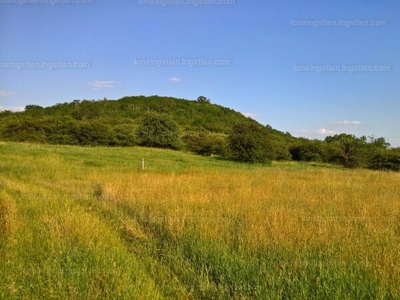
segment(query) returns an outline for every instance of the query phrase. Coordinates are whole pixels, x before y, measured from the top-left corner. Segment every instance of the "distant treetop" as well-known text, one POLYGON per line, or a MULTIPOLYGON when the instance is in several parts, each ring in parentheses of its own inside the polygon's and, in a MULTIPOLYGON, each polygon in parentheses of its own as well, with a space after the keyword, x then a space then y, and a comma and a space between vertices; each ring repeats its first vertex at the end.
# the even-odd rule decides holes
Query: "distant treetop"
POLYGON ((212 103, 209 101, 211 100, 206 97, 204 96, 199 96, 197 99, 198 102, 203 103, 212 103))
POLYGON ((36 109, 43 109, 43 107, 38 105, 26 105, 25 107, 25 111, 36 109))

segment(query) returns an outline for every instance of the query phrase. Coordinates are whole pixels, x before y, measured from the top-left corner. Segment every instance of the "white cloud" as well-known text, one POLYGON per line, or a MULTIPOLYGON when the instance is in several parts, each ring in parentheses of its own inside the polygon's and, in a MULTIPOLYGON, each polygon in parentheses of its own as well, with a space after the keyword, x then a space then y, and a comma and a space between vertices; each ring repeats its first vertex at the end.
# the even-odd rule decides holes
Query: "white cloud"
POLYGON ((324 135, 332 135, 339 134, 339 132, 337 131, 331 130, 324 128, 319 129, 315 130, 316 135, 317 134, 324 135))
POLYGON ((173 77, 174 78, 170 78, 169 81, 174 82, 179 82, 183 80, 181 78, 173 77))
POLYGON ((113 88, 115 86, 116 82, 114 81, 95 81, 93 82, 88 82, 87 84, 93 89, 109 88, 113 88))
POLYGON ((7 110, 15 112, 20 111, 24 111, 25 107, 23 106, 5 106, 7 107, 0 106, 0 111, 5 111, 7 110))
POLYGON ((258 117, 258 114, 252 113, 243 113, 244 116, 250 118, 254 119, 258 117))
POLYGON ((6 97, 14 95, 14 93, 8 91, 2 90, 0 90, 0 97, 6 97))
POLYGON ((345 121, 340 121, 328 123, 324 124, 326 125, 321 125, 321 127, 317 129, 312 129, 296 130, 293 132, 300 136, 311 138, 317 138, 319 139, 328 136, 338 135, 344 133, 350 134, 354 131, 358 131, 363 124, 359 121, 353 121, 343 120, 345 121))
POLYGON ((338 125, 359 125, 362 123, 359 121, 340 121, 338 122, 334 122, 331 124, 338 125))
POLYGON ((296 130, 295 132, 301 135, 310 136, 324 136, 340 134, 342 132, 332 130, 325 128, 319 128, 321 129, 309 130, 296 130))

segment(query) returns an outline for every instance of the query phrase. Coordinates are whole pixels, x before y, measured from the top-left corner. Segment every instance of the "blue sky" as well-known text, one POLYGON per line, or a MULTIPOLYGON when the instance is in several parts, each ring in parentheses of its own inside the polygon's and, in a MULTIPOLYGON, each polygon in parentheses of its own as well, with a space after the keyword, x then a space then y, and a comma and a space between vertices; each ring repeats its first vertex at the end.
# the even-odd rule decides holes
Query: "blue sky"
POLYGON ((327 135, 345 132, 357 135, 383 136, 394 146, 400 146, 400 17, 400 2, 396 0, 371 1, 367 0, 342 1, 252 0, 204 0, 202 4, 195 0, 139 0, 135 1, 111 0, 64 0, 70 3, 53 0, 0 0, 0 109, 20 109, 29 104, 47 106, 79 99, 116 99, 131 95, 162 95, 194 100, 202 94, 215 103, 235 109, 277 129, 298 136, 323 139, 327 135))

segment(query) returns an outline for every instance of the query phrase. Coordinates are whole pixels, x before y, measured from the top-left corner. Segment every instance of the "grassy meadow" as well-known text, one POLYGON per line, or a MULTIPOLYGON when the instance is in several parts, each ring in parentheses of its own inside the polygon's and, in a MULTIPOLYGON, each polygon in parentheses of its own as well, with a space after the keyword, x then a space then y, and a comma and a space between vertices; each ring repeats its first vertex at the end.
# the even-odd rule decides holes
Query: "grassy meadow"
POLYGON ((274 163, 270 165, 246 165, 209 157, 201 157, 174 151, 143 148, 123 148, 54 146, 0 142, 0 299, 400 299, 400 173, 363 170, 349 170, 327 165, 291 163, 274 163), (145 158, 146 170, 141 170, 141 158, 145 158))

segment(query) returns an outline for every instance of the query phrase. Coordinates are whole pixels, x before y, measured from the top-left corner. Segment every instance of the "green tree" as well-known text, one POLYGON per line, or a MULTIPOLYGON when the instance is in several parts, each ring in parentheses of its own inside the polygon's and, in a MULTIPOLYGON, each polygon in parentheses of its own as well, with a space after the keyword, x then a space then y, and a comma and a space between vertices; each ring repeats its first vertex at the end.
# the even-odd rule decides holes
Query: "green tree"
POLYGON ((139 126, 136 131, 136 135, 139 141, 139 144, 143 146, 163 148, 178 149, 180 148, 179 130, 178 126, 172 119, 169 115, 150 111, 145 113, 139 126))
POLYGON ((391 149, 383 150, 385 149, 381 149, 377 151, 370 157, 368 168, 376 170, 387 170, 400 171, 400 149, 391 149))
POLYGON ((199 132, 201 133, 187 134, 182 138, 186 146, 186 149, 200 155, 210 156, 211 155, 216 155, 224 157, 227 155, 228 149, 227 141, 226 136, 219 134, 214 134, 207 132, 199 132))
POLYGON ((112 144, 113 137, 112 136, 112 132, 109 126, 103 122, 99 121, 93 121, 89 122, 85 121, 78 122, 79 125, 75 134, 77 139, 81 145, 88 145, 92 146, 103 145, 108 145, 112 144))
POLYGON ((386 138, 380 137, 381 138, 376 138, 373 136, 368 136, 369 140, 369 144, 375 148, 376 149, 388 149, 390 147, 390 143, 387 143, 385 139, 386 138))
POLYGON ((113 140, 111 144, 113 146, 134 146, 136 143, 136 139, 134 129, 133 129, 131 124, 122 124, 115 126, 113 129, 113 140))
POLYGON ((256 163, 264 163, 269 162, 273 157, 273 151, 271 145, 269 144, 267 132, 266 132, 264 127, 256 123, 250 122, 252 123, 245 123, 239 124, 234 126, 232 132, 229 136, 229 146, 234 160, 243 162, 256 163))
POLYGON ((322 162, 324 159, 324 153, 323 142, 321 141, 304 139, 300 138, 299 140, 300 144, 295 145, 290 148, 290 153, 292 157, 293 160, 298 161, 318 162, 322 162))
POLYGON ((210 99, 206 98, 208 97, 203 96, 199 96, 197 99, 198 102, 203 103, 210 103, 210 99))
POLYGON ((329 136, 325 138, 325 142, 327 142, 329 146, 329 162, 339 163, 343 165, 344 167, 349 168, 366 167, 368 159, 366 151, 367 147, 366 138, 364 137, 358 138, 353 135, 342 133, 342 134, 333 136, 329 136))
POLYGON ((46 143, 46 134, 40 119, 30 118, 23 119, 13 119, 6 123, 2 132, 2 138, 10 141, 23 142, 33 142, 46 143))
POLYGON ((25 111, 32 110, 36 110, 43 109, 43 107, 38 105, 26 105, 24 109, 25 111))

